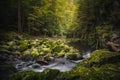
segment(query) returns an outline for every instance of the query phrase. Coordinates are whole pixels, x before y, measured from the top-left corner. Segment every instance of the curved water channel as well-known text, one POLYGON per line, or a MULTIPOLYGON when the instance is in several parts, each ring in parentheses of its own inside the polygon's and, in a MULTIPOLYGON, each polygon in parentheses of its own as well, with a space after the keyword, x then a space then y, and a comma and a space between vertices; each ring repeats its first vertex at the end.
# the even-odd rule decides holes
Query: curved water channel
MULTIPOLYGON (((60 72, 70 71, 74 66, 75 68, 76 63, 83 61, 81 60, 76 60, 78 61, 70 60, 69 60, 64 57, 63 58, 59 58, 55 59, 52 63, 51 61, 50 64, 46 65, 41 65, 37 63, 34 61, 30 61, 26 62, 21 60, 16 60, 14 63, 14 65, 18 71, 27 71, 31 70, 37 72, 41 72, 45 70, 46 69, 56 69, 62 71, 60 72)), ((90 57, 90 52, 87 52, 83 55, 84 59, 90 57)))

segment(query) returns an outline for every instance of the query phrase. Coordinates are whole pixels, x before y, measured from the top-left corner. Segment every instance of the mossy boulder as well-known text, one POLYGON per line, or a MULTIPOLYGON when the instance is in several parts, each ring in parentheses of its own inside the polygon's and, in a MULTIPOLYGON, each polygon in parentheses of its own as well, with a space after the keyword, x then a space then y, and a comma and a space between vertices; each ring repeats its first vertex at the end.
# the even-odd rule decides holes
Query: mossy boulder
POLYGON ((120 53, 107 51, 108 50, 95 50, 97 51, 93 51, 91 54, 91 57, 84 60, 84 61, 77 64, 72 71, 73 73, 77 73, 81 75, 81 76, 80 80, 91 80, 89 79, 94 80, 119 80, 120 78, 120 53))
POLYGON ((81 56, 82 52, 81 54, 77 49, 72 48, 69 50, 70 51, 65 54, 65 55, 67 59, 73 60, 77 60, 82 59, 82 54, 81 56))
POLYGON ((83 64, 90 67, 91 66, 99 66, 110 63, 116 64, 114 63, 120 62, 120 53, 118 52, 111 52, 107 50, 95 50, 97 51, 93 51, 91 54, 91 57, 87 59, 82 62, 83 64))

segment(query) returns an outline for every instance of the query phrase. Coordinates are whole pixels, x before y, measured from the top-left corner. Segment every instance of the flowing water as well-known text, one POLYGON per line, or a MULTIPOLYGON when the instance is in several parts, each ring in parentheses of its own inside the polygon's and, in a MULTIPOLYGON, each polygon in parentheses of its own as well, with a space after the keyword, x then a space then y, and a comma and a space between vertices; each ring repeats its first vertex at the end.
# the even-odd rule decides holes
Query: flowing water
MULTIPOLYGON (((70 60, 69 60, 64 57, 63 58, 59 58, 55 59, 56 60, 52 62, 48 65, 41 65, 37 63, 34 61, 30 61, 26 62, 21 60, 16 60, 14 63, 14 65, 18 71, 27 71, 31 70, 37 72, 41 72, 48 68, 49 69, 56 69, 61 71, 62 72, 69 71, 75 67, 76 63, 83 61, 81 60, 76 60, 78 61, 70 60)), ((85 58, 91 57, 90 56, 90 52, 88 52, 82 56, 84 57, 85 58)))

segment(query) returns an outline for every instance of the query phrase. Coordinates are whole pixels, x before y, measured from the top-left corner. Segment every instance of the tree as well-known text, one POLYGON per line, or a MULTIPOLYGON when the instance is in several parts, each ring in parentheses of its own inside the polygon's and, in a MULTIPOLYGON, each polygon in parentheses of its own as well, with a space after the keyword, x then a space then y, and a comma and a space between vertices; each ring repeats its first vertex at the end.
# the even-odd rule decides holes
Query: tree
POLYGON ((21 19, 21 0, 18 0, 18 33, 21 33, 22 32, 21 19))

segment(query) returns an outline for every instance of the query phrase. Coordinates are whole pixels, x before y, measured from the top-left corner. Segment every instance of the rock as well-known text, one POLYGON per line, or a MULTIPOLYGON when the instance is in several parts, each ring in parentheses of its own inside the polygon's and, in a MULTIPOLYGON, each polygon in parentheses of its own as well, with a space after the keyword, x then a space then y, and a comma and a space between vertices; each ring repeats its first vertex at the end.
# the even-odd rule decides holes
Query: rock
POLYGON ((37 61, 35 62, 41 65, 46 65, 50 64, 46 61, 37 61))
POLYGON ((32 68, 36 69, 34 68, 38 68, 42 67, 38 64, 33 64, 32 67, 32 68))
POLYGON ((68 53, 64 56, 68 59, 73 60, 79 60, 84 58, 78 53, 68 53))
POLYGON ((87 66, 100 66, 106 64, 112 63, 116 64, 114 63, 120 62, 120 53, 118 52, 112 52, 105 50, 97 50, 95 52, 94 50, 91 54, 91 57, 83 61, 82 63, 87 66))

